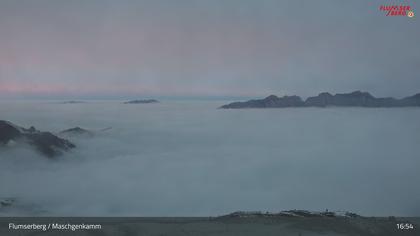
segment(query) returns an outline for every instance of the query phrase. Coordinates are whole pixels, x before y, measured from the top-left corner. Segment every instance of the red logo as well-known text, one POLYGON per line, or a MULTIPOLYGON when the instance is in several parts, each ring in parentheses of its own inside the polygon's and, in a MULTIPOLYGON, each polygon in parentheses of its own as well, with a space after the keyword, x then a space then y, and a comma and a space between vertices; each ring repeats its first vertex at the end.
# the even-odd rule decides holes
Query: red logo
POLYGON ((386 12, 386 16, 403 16, 414 17, 414 13, 409 5, 381 5, 379 8, 380 11, 382 11, 386 12))

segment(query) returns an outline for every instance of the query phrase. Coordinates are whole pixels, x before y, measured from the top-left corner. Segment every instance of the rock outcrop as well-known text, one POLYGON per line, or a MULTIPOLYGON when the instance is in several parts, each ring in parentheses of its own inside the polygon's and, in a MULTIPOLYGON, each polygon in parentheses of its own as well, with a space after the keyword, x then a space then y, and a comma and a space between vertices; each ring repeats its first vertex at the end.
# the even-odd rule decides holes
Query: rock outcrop
POLYGON ((26 143, 35 148, 41 153, 47 157, 52 158, 57 156, 70 149, 75 147, 75 145, 69 141, 65 139, 60 138, 53 134, 49 132, 42 132, 32 127, 28 129, 23 128, 13 124, 13 123, 6 121, 0 120, 0 146, 7 146, 13 143, 26 143))
POLYGON ((321 93, 318 96, 310 97, 304 101, 298 96, 290 96, 278 97, 274 95, 271 95, 263 99, 255 100, 251 100, 244 102, 235 102, 219 107, 224 109, 233 108, 271 108, 294 107, 326 107, 330 106, 347 107, 399 107, 420 106, 420 93, 412 96, 401 99, 396 99, 391 97, 381 98, 376 98, 367 92, 355 91, 350 93, 337 94, 333 95, 327 92, 321 93))

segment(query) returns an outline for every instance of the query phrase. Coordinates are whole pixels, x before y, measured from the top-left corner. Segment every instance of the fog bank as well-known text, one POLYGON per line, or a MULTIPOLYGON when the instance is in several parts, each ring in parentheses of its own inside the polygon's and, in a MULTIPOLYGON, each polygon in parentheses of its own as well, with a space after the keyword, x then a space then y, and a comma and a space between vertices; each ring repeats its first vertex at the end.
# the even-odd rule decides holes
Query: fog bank
POLYGON ((200 216, 219 215, 238 210, 280 211, 285 209, 330 210, 348 210, 364 215, 400 215, 409 216, 420 215, 420 190, 417 186, 420 181, 419 169, 420 109, 414 108, 373 109, 359 108, 312 108, 221 110, 216 108, 225 102, 163 102, 159 104, 125 105, 118 101, 91 102, 83 104, 60 104, 52 102, 0 101, 0 118, 25 127, 34 126, 38 129, 55 132, 77 126, 93 130, 111 127, 107 132, 97 132, 93 138, 78 137, 70 138, 78 147, 56 160, 49 160, 28 148, 0 149, 0 197, 14 197, 23 211, 1 213, 8 215, 113 216, 200 216))

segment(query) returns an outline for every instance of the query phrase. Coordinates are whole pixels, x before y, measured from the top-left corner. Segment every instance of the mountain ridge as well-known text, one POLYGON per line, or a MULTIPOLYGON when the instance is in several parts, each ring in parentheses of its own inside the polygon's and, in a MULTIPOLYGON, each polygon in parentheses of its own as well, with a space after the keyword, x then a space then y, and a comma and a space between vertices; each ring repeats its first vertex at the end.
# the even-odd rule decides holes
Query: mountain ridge
POLYGON ((376 98, 368 92, 356 91, 348 93, 338 93, 334 95, 328 92, 324 92, 320 93, 316 96, 309 97, 305 100, 296 95, 279 97, 275 95, 270 95, 262 99, 254 99, 242 102, 233 102, 219 107, 223 109, 259 108, 275 108, 298 107, 328 107, 330 106, 345 107, 405 107, 420 106, 420 93, 400 99, 389 97, 376 98))
POLYGON ((16 143, 26 143, 36 148, 39 152, 48 157, 51 158, 61 155, 63 152, 76 147, 74 144, 67 140, 59 137, 55 135, 50 132, 46 132, 40 131, 36 129, 32 126, 28 129, 18 126, 8 121, 0 120, 0 146, 10 146, 16 143))

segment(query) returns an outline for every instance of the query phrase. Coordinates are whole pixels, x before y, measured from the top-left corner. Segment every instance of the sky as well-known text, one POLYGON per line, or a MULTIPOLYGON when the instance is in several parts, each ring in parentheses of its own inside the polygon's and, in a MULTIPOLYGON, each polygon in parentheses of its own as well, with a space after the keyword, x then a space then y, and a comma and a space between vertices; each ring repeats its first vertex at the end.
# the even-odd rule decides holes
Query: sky
POLYGON ((328 91, 333 93, 359 90, 368 91, 377 96, 403 97, 420 92, 420 48, 418 44, 420 36, 419 3, 412 1, 333 1, 205 0, 101 1, 27 0, 0 0, 0 98, 105 98, 142 97, 263 97, 270 94, 285 95, 297 94, 305 97, 328 91), (382 4, 399 4, 410 5, 415 14, 414 18, 403 16, 390 17, 378 9, 382 4))

